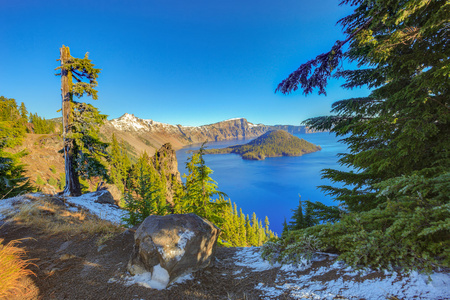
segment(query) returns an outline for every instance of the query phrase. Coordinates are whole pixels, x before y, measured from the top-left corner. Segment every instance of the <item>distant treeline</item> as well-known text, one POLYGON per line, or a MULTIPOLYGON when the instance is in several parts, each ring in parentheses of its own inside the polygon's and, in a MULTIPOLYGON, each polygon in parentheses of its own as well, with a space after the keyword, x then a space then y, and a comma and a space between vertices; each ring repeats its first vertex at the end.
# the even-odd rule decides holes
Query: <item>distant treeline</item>
POLYGON ((22 137, 27 133, 46 134, 55 132, 55 127, 56 123, 41 117, 36 114, 28 113, 26 106, 23 102, 18 106, 15 99, 0 96, 0 137, 6 137, 7 134, 10 146, 14 146, 21 142, 22 137))

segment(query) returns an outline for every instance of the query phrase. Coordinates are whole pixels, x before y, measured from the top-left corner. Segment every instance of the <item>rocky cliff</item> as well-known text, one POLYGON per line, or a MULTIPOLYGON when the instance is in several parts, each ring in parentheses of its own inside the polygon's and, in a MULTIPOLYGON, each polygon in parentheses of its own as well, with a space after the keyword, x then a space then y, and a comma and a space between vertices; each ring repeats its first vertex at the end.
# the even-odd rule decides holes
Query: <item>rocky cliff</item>
POLYGON ((155 168, 160 174, 160 175, 164 175, 166 191, 166 201, 173 205, 174 203, 173 201, 174 193, 181 184, 181 178, 180 174, 178 170, 178 164, 175 151, 172 147, 170 143, 167 143, 162 146, 154 155, 151 160, 155 168))

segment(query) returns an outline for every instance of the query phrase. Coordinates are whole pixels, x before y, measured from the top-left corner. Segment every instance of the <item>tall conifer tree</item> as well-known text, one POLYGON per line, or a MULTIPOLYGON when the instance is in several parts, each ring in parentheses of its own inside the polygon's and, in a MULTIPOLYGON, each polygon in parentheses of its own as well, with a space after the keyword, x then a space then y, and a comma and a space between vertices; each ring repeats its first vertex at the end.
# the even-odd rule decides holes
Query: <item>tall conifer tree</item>
MULTIPOLYGON (((78 141, 94 144, 89 145, 76 144, 75 137, 88 133, 86 132, 75 131, 76 122, 80 121, 83 112, 90 112, 89 119, 100 124, 106 117, 95 116, 95 109, 91 106, 85 105, 81 105, 73 100, 73 96, 80 97, 85 95, 90 96, 97 101, 97 80, 100 69, 94 68, 94 64, 88 58, 88 52, 83 59, 71 57, 69 48, 63 45, 60 49, 60 60, 61 66, 56 69, 62 71, 58 74, 61 78, 62 103, 64 151, 65 164, 66 182, 64 190, 64 195, 69 196, 77 196, 81 194, 79 178, 79 171, 77 171, 77 163, 79 168, 81 163, 90 163, 92 158, 89 153, 90 151, 83 151, 83 149, 92 149, 92 145, 98 146, 94 151, 98 155, 105 152, 106 144, 102 144, 96 136, 92 138, 82 138, 78 141), (78 111, 78 120, 75 119, 75 111, 78 111)), ((97 168, 103 168, 95 156, 92 167, 97 168)), ((92 131, 93 127, 87 129, 85 125, 81 130, 86 129, 92 131)), ((96 170, 103 174, 103 170, 96 170)))
MULTIPOLYGON (((401 263, 403 267, 418 268, 424 266, 429 267, 440 264, 449 265, 450 259, 446 251, 450 246, 448 237, 450 233, 448 216, 450 187, 450 135, 449 24, 450 6, 447 0, 407 0, 401 1, 379 0, 342 0, 341 4, 354 5, 354 12, 340 21, 348 38, 337 42, 330 50, 303 64, 278 85, 276 91, 288 93, 301 89, 306 96, 317 88, 319 94, 324 94, 328 80, 332 77, 345 78, 344 88, 369 87, 371 91, 369 96, 338 101, 331 106, 333 115, 307 119, 305 124, 317 130, 329 130, 343 137, 343 142, 348 145, 350 153, 341 155, 339 162, 353 170, 346 171, 327 169, 323 170, 323 176, 334 182, 343 182, 341 186, 321 186, 323 190, 333 196, 341 205, 330 210, 328 215, 335 219, 340 210, 341 221, 334 226, 328 225, 322 238, 335 248, 344 251, 343 257, 351 264, 362 263, 377 266, 395 265, 401 263), (345 59, 351 62, 356 62, 359 68, 355 70, 344 69, 342 63, 345 59)), ((327 214, 321 207, 323 215, 327 214)))

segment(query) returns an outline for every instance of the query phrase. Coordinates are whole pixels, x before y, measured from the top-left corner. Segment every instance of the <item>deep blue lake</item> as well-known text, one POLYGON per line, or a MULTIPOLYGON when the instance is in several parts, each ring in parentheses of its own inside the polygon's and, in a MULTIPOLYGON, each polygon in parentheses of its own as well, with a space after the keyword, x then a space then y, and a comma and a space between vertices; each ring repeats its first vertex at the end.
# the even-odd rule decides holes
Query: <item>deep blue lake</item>
MULTIPOLYGON (((311 134, 294 134, 297 136, 322 147, 321 151, 304 155, 299 157, 287 157, 267 158, 261 161, 244 160, 237 154, 216 154, 204 155, 206 165, 213 170, 212 178, 218 183, 218 189, 228 195, 232 202, 236 202, 238 209, 242 207, 243 213, 251 215, 254 211, 260 220, 264 221, 265 216, 269 216, 270 229, 280 235, 284 218, 289 222, 292 215, 291 209, 295 209, 298 205, 299 195, 305 200, 318 201, 328 205, 335 205, 332 199, 317 189, 318 185, 331 184, 328 180, 321 179, 321 170, 325 168, 345 169, 337 164, 337 154, 347 152, 346 146, 338 142, 339 138, 333 134, 325 133, 315 133, 311 134)), ((177 151, 178 168, 181 174, 187 173, 185 166, 187 159, 191 154, 187 150, 199 149, 201 145, 192 145, 177 151)), ((213 142, 207 144, 207 148, 221 148, 234 145, 247 143, 251 140, 235 140, 231 141, 213 142)))

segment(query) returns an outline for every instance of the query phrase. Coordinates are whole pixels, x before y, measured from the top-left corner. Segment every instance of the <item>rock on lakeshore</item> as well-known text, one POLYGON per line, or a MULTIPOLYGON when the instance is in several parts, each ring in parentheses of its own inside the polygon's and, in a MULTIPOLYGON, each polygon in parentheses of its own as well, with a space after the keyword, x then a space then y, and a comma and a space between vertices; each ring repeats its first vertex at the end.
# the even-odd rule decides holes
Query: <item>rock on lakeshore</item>
POLYGON ((159 216, 153 215, 146 218, 136 231, 135 236, 135 243, 132 255, 128 264, 128 270, 133 275, 151 272, 153 277, 163 278, 161 283, 165 286, 179 277, 196 271, 209 265, 214 255, 216 244, 220 231, 214 224, 192 213, 190 214, 178 214, 163 216, 159 216), (167 273, 164 277, 160 275, 167 273))

